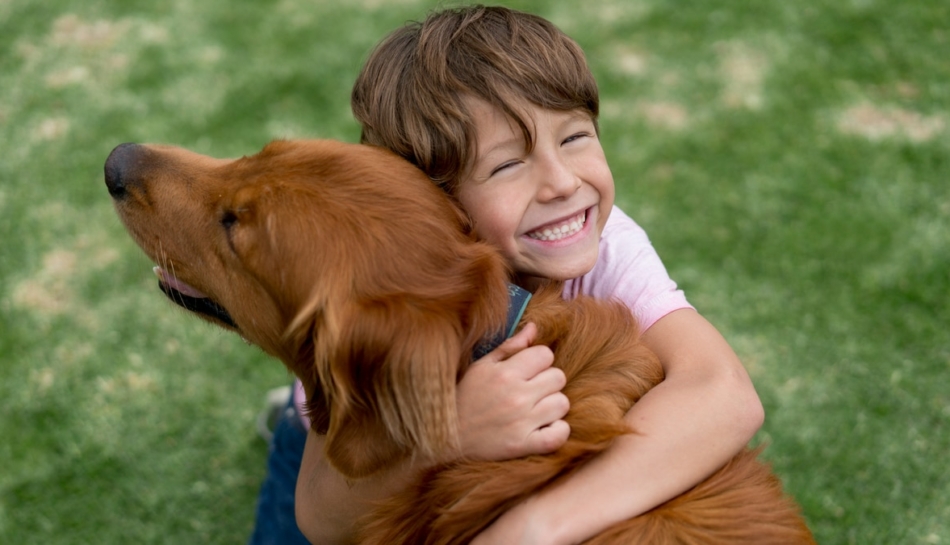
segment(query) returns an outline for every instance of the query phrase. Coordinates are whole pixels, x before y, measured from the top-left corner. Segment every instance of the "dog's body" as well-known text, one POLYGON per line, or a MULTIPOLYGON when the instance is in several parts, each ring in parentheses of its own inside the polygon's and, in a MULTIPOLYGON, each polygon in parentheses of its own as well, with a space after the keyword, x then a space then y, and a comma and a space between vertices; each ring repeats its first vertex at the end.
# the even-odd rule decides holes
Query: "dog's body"
MULTIPOLYGON (((415 452, 435 457, 456 446, 455 385, 479 342, 496 334, 506 318, 508 272, 500 255, 490 246, 474 240, 463 214, 420 171, 384 150, 326 141, 274 142, 257 155, 232 161, 212 159, 176 148, 128 144, 117 147, 106 162, 106 181, 118 212, 135 240, 159 266, 163 289, 179 303, 240 334, 284 362, 304 383, 315 428, 326 435, 326 457, 341 473, 355 480, 381 470, 415 452)), ((361 528, 363 543, 465 543, 508 508, 579 467, 628 431, 622 415, 663 376, 657 359, 638 341, 637 327, 629 311, 621 305, 584 298, 565 303, 553 284, 536 293, 522 320, 538 324, 539 342, 551 346, 568 379, 564 392, 571 401, 569 442, 556 453, 501 462, 456 461, 428 471, 417 484, 381 505, 361 528)), ((589 543, 814 543, 796 505, 783 495, 779 480, 747 450, 705 482, 650 512, 615 526, 589 543)))

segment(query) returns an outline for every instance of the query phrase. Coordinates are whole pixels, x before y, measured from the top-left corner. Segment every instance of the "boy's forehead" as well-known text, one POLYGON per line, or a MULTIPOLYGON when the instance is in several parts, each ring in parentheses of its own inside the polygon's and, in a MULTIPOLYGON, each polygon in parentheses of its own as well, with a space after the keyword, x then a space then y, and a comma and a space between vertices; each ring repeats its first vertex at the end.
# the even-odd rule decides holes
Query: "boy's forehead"
POLYGON ((483 98, 472 95, 465 95, 462 101, 473 120, 478 121, 482 116, 489 115, 497 115, 503 117, 507 117, 499 103, 504 103, 521 117, 529 117, 530 111, 534 106, 527 100, 516 98, 504 99, 500 98, 496 101, 490 101, 483 98))
MULTIPOLYGON (((470 143, 476 148, 477 155, 482 155, 501 145, 511 145, 524 146, 524 136, 517 121, 499 107, 477 98, 466 99, 467 113, 475 131, 475 142, 470 143)), ((534 113, 530 107, 525 104, 518 104, 514 111, 526 125, 533 134, 534 125, 534 113)))

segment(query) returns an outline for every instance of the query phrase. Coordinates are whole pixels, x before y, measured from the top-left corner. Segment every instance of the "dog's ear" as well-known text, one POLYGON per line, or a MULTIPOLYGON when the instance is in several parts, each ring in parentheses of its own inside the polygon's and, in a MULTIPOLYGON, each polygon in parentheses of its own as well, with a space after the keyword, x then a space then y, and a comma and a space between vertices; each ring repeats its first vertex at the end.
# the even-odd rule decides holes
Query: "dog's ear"
POLYGON ((327 459, 344 475, 354 478, 365 477, 383 469, 411 453, 438 460, 458 450, 458 437, 455 390, 461 356, 460 327, 457 316, 436 305, 399 295, 355 303, 340 320, 335 352, 321 367, 330 409, 330 421, 326 444, 327 459))

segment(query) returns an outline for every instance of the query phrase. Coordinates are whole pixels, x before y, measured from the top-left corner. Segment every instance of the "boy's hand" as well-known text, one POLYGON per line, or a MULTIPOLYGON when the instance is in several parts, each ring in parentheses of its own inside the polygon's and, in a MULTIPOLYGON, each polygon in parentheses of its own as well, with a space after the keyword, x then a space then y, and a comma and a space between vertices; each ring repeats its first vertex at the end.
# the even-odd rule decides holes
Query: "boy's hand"
POLYGON ((537 327, 530 323, 493 351, 472 364, 458 384, 457 400, 462 456, 472 459, 497 461, 529 455, 552 452, 565 443, 570 433, 570 427, 563 419, 569 408, 569 401, 561 391, 566 382, 564 372, 553 366, 553 352, 547 346, 532 346, 537 334, 537 327))

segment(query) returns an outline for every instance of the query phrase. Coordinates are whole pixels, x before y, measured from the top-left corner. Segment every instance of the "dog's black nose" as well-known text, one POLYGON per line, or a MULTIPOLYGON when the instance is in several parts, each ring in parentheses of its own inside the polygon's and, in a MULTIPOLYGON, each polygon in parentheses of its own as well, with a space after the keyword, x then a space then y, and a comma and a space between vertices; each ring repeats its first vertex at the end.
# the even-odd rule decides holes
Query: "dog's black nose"
POLYGON ((106 160, 104 168, 105 180, 110 195, 115 199, 119 199, 125 196, 129 185, 134 178, 133 173, 141 160, 141 145, 133 143, 123 143, 114 148, 106 160))

